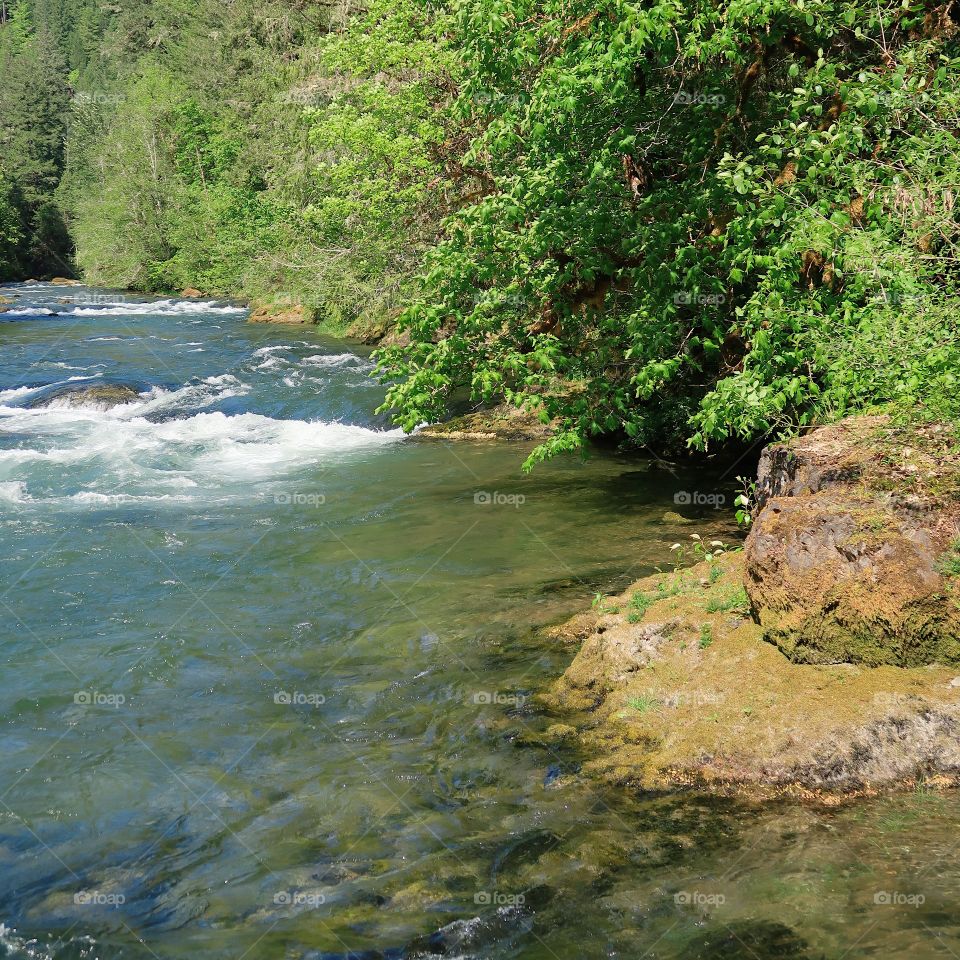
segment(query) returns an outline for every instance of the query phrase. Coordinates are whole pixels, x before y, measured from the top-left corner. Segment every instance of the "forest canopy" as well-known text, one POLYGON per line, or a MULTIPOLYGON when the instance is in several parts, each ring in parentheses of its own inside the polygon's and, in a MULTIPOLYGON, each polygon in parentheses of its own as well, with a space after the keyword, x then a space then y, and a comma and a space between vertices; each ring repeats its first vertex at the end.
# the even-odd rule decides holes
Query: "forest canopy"
POLYGON ((136 0, 108 9, 91 0, 8 0, 0 37, 0 276, 76 271, 92 282, 154 291, 197 287, 209 293, 301 304, 333 331, 358 323, 400 331, 379 353, 390 409, 405 428, 446 416, 452 402, 507 403, 532 411, 556 429, 530 463, 607 435, 627 444, 675 448, 763 438, 861 410, 888 409, 955 417, 959 352, 957 298, 960 159, 960 4, 897 0, 738 0, 688 3, 677 0, 490 0, 331 2, 136 0))

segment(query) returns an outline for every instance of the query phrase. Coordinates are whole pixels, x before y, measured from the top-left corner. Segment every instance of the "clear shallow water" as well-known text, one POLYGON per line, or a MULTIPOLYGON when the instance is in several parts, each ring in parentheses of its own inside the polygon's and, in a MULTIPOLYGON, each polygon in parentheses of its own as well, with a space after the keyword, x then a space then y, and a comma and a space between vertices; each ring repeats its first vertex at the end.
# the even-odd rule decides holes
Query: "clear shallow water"
POLYGON ((610 794, 580 777, 578 758, 533 745, 545 724, 528 698, 567 664, 572 652, 550 647, 533 630, 668 561, 670 544, 690 533, 728 533, 727 513, 680 508, 701 523, 677 528, 662 518, 680 491, 731 494, 722 481, 614 456, 549 465, 531 478, 519 475, 520 451, 508 446, 451 446, 404 439, 372 412, 381 397, 365 359, 308 331, 244 325, 243 311, 228 304, 142 301, 110 292, 14 287, 16 308, 0 316, 0 652, 0 956, 76 958, 575 957, 926 957, 960 955, 956 853, 960 805, 954 796, 886 798, 827 813, 783 805, 755 809, 692 797, 647 798, 610 794), (30 406, 74 383, 129 382, 142 398, 127 407, 30 406))

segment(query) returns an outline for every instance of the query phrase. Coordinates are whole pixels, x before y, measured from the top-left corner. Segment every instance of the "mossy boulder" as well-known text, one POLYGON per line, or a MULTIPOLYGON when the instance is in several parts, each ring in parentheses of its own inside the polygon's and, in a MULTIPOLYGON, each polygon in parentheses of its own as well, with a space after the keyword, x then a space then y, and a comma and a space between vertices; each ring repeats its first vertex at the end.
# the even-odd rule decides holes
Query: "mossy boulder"
POLYGON ((537 412, 524 409, 519 409, 509 404, 502 404, 497 406, 462 415, 445 422, 426 426, 415 435, 422 440, 477 441, 545 441, 552 433, 552 425, 543 422, 537 412))
POLYGON ((960 456, 953 450, 957 439, 945 426, 901 427, 882 417, 862 417, 821 428, 800 439, 767 447, 760 460, 756 517, 745 547, 745 583, 755 616, 767 638, 795 662, 909 666, 960 663, 960 556, 956 550, 960 528, 960 456))
POLYGON ((247 322, 256 323, 286 324, 290 325, 314 323, 314 317, 308 309, 299 303, 263 303, 253 302, 247 322))
POLYGON ((38 407, 65 407, 69 408, 90 407, 101 410, 135 402, 140 399, 140 395, 134 388, 121 384, 102 384, 82 387, 67 387, 40 398, 31 406, 38 407))
POLYGON ((584 772, 614 784, 645 790, 687 788, 763 798, 783 795, 833 804, 843 797, 922 784, 941 787, 960 785, 960 678, 950 666, 901 667, 796 663, 763 637, 763 629, 751 620, 743 591, 744 555, 731 551, 696 567, 644 578, 621 595, 549 631, 559 644, 577 646, 577 653, 562 677, 536 700, 554 719, 553 730, 580 749, 584 772))

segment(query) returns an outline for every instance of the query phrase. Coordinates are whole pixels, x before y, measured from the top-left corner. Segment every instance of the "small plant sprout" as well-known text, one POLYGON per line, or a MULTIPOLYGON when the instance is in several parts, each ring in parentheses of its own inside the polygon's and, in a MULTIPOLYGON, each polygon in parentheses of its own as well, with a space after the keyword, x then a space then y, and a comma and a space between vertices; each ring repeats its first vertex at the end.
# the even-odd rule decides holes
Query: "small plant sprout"
POLYGON ((657 705, 658 701, 652 694, 643 694, 627 699, 627 705, 639 713, 644 714, 657 705))
POLYGON ((699 559, 714 562, 727 551, 727 546, 723 541, 717 540, 706 542, 697 534, 692 534, 691 537, 694 541, 693 546, 694 555, 699 559))
POLYGON ((619 607, 615 604, 608 604, 605 602, 608 598, 603 594, 598 592, 594 597, 592 603, 592 609, 601 614, 615 614, 619 612, 619 607))
POLYGON ((749 527, 752 523, 753 506, 755 498, 756 481, 743 477, 736 477, 741 486, 741 491, 734 500, 734 506, 736 507, 735 516, 738 525, 744 528, 749 527))

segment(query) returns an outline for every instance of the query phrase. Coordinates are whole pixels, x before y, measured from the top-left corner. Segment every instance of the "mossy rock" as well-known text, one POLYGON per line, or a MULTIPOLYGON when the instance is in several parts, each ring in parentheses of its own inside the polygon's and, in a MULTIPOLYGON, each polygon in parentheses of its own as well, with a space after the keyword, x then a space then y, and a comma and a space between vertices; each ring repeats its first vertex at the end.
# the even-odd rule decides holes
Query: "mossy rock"
POLYGON ((584 612, 566 628, 549 631, 556 639, 583 638, 580 650, 561 678, 537 700, 564 730, 564 744, 575 738, 566 729, 573 725, 585 774, 641 790, 691 789, 764 798, 783 795, 830 804, 842 798, 924 782, 949 787, 960 782, 960 682, 955 668, 944 666, 905 667, 795 663, 765 638, 761 627, 747 617, 730 615, 728 599, 739 595, 744 581, 744 554, 728 553, 715 560, 668 576, 670 590, 662 590, 663 573, 640 581, 612 602, 624 613, 584 612), (638 621, 628 613, 632 596, 655 596, 638 621), (707 646, 698 642, 707 624, 712 640, 707 646))
POLYGON ((520 409, 508 404, 501 405, 460 416, 446 422, 427 426, 416 434, 419 439, 428 440, 472 441, 479 442, 501 440, 542 442, 552 434, 552 425, 543 423, 536 411, 520 409))
POLYGON ((288 325, 309 324, 315 322, 315 316, 310 309, 299 303, 262 303, 254 301, 251 306, 248 322, 255 323, 283 324, 288 325))
POLYGON ((960 482, 960 459, 953 451, 953 433, 938 424, 907 431, 883 418, 860 418, 817 430, 801 440, 769 447, 763 454, 759 476, 760 507, 746 545, 746 589, 765 636, 795 662, 911 666, 960 663, 960 557, 955 546, 960 529, 960 506, 951 493, 960 482))
POLYGON ((70 408, 91 407, 102 410, 139 401, 140 394, 132 387, 120 384, 102 384, 85 387, 68 387, 39 399, 31 406, 38 407, 66 407, 70 408))

